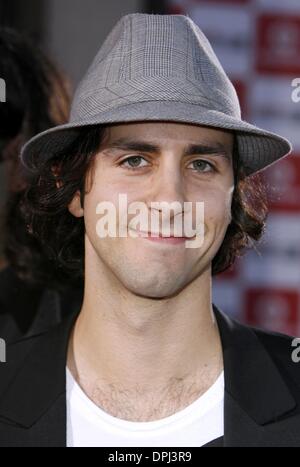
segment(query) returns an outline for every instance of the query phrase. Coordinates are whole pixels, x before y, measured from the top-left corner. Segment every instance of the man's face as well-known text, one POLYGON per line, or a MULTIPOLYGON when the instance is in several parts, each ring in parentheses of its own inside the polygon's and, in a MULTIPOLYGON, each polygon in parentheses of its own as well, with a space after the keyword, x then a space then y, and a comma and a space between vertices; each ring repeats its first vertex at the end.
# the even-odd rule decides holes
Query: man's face
MULTIPOLYGON (((95 157, 91 180, 84 202, 84 214, 86 230, 86 249, 91 252, 93 267, 100 263, 103 271, 103 264, 125 288, 138 295, 155 298, 169 297, 179 291, 209 268, 222 242, 231 219, 231 204, 234 180, 233 176, 232 159, 233 135, 229 132, 197 125, 166 122, 116 123, 107 128, 107 133, 95 157), (193 226, 196 227, 196 203, 204 202, 204 241, 199 248, 187 248, 184 241, 173 243, 163 239, 156 241, 140 236, 133 239, 129 226, 134 214, 128 214, 127 237, 118 237, 119 194, 127 195, 127 206, 134 202, 143 202, 149 216, 148 232, 152 231, 150 223, 151 211, 160 209, 151 207, 152 202, 179 202, 182 207, 180 215, 183 223, 184 202, 190 202, 193 215, 193 226), (96 225, 100 217, 96 210, 98 203, 109 202, 116 206, 117 220, 117 237, 100 237, 96 230, 96 225), (199 148, 191 147, 198 144, 199 148)), ((170 232, 172 233, 177 214, 171 212, 170 221, 170 232)), ((160 224, 160 233, 165 228, 160 224)), ((137 226, 141 231, 146 229, 137 226)))

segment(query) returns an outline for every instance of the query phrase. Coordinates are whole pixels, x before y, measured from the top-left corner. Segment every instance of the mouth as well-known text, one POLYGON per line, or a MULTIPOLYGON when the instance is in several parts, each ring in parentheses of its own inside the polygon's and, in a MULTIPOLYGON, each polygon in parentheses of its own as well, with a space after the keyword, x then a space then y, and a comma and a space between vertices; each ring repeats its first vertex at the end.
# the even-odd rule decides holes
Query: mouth
POLYGON ((141 230, 136 230, 130 229, 132 230, 136 233, 138 237, 141 237, 146 239, 150 241, 165 244, 173 244, 171 245, 182 244, 188 240, 192 240, 196 236, 190 237, 169 235, 165 236, 160 232, 159 233, 140 231, 141 230))

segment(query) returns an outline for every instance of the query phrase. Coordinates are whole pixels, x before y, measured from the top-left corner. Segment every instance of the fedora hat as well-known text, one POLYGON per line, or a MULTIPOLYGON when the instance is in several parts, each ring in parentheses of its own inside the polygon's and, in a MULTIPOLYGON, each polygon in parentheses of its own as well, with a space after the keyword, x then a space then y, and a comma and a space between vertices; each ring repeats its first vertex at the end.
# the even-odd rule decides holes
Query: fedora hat
POLYGON ((65 150, 75 139, 80 128, 88 125, 133 122, 138 121, 166 121, 196 124, 234 131, 239 155, 244 165, 246 176, 259 171, 291 153, 292 146, 287 139, 242 120, 239 102, 235 89, 221 65, 205 35, 188 15, 165 15, 134 13, 122 16, 109 33, 76 90, 72 103, 69 122, 44 131, 31 138, 22 148, 20 156, 24 164, 30 167, 34 158, 48 158, 65 150))

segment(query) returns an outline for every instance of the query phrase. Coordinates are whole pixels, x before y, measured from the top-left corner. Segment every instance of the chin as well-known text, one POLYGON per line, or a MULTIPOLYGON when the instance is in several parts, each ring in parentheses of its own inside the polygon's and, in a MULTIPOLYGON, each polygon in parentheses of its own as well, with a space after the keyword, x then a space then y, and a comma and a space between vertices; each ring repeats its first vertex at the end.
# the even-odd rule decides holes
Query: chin
POLYGON ((128 275, 125 281, 123 281, 124 285, 129 291, 138 296, 156 299, 168 298, 180 292, 184 286, 182 282, 182 276, 181 274, 180 279, 176 277, 161 277, 157 274, 153 277, 147 277, 141 273, 139 278, 136 278, 136 280, 128 280, 128 275))
POLYGON ((170 298, 178 294, 180 290, 165 290, 143 289, 145 290, 137 289, 139 290, 134 289, 130 291, 137 296, 152 299, 156 299, 160 300, 170 298))

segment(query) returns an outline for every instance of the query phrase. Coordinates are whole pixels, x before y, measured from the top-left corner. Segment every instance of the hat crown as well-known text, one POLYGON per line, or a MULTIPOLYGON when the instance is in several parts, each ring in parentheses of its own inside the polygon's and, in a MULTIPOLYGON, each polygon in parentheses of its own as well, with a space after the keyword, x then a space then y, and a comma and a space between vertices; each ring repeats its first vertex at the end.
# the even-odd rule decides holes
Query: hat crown
POLYGON ((109 33, 75 92, 71 112, 70 121, 75 122, 92 118, 102 112, 133 103, 155 101, 172 101, 196 104, 204 109, 215 110, 237 118, 241 115, 239 103, 236 92, 206 37, 197 25, 186 15, 163 15, 135 13, 123 16, 109 33))

